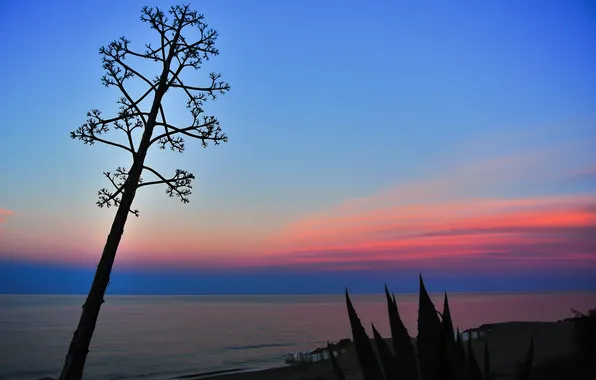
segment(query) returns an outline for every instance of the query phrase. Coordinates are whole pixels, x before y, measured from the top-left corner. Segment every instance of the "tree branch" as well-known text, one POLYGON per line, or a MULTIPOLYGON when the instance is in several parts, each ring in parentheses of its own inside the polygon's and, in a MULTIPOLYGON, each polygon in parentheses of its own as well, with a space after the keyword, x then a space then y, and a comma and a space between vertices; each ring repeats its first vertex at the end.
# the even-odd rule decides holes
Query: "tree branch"
POLYGON ((94 135, 85 133, 82 129, 84 127, 79 127, 77 130, 70 133, 70 137, 73 139, 77 139, 81 140, 85 144, 92 145, 96 142, 102 143, 123 149, 129 152, 134 155, 135 153, 133 150, 123 145, 107 140, 105 140, 94 135))
POLYGON ((179 128, 166 123, 156 123, 157 126, 165 126, 166 132, 154 137, 150 142, 150 146, 156 142, 159 142, 160 149, 165 149, 165 144, 170 143, 171 150, 182 152, 184 149, 184 140, 180 137, 173 139, 180 146, 176 146, 172 141, 172 136, 179 134, 182 134, 189 137, 201 140, 203 147, 207 147, 207 141, 213 141, 215 145, 219 145, 222 142, 227 142, 227 136, 222 131, 218 120, 212 116, 204 116, 201 124, 194 123, 187 127, 183 128, 179 128), (169 127, 172 131, 167 131, 169 127), (190 132, 192 131, 196 132, 197 134, 190 132))
MULTIPOLYGON (((172 26, 168 25, 168 20, 163 11, 161 11, 157 6, 155 10, 146 6, 142 9, 141 21, 149 23, 151 28, 157 31, 160 35, 161 46, 164 47, 171 44, 171 40, 168 39, 166 33, 173 30, 172 26)), ((166 54, 165 53, 165 49, 163 49, 161 58, 165 61, 166 54)))
POLYGON ((171 197, 178 197, 182 203, 189 203, 188 197, 192 192, 192 188, 191 181, 196 178, 194 175, 184 170, 176 169, 173 178, 167 179, 158 172, 152 168, 147 166, 143 166, 143 170, 149 171, 160 179, 159 180, 142 183, 138 187, 140 187, 158 184, 165 184, 169 187, 166 188, 166 194, 171 197))
MULTIPOLYGON (((153 90, 154 92, 155 86, 154 86, 148 90, 140 97, 135 102, 136 105, 140 104, 153 90)), ((150 113, 141 113, 141 115, 147 115, 150 113)))
POLYGON ((190 52, 195 51, 202 53, 202 58, 209 59, 208 55, 218 55, 219 51, 214 47, 214 43, 218 36, 218 34, 215 30, 211 29, 207 29, 208 26, 204 23, 202 21, 204 17, 203 15, 198 15, 197 19, 196 24, 201 34, 201 38, 197 41, 191 44, 185 43, 177 50, 176 54, 186 53, 190 52))
MULTIPOLYGON (((135 129, 139 128, 143 128, 145 124, 142 119, 137 118, 133 117, 126 117, 121 120, 116 121, 113 123, 115 129, 119 129, 125 132, 130 146, 133 151, 135 151, 132 133, 135 129), (120 124, 123 120, 124 125, 120 124)), ((121 98, 117 101, 121 105, 120 112, 124 114, 128 113, 130 108, 127 103, 127 98, 121 98)))
MULTIPOLYGON (((172 151, 176 151, 180 152, 184 151, 184 141, 181 137, 173 138, 172 139, 173 133, 170 133, 169 128, 170 124, 168 124, 166 118, 164 110, 162 105, 160 103, 159 110, 162 122, 156 122, 155 126, 163 126, 167 134, 165 143, 159 146, 161 150, 165 150, 165 145, 169 143, 172 151)), ((153 145, 150 141, 149 146, 153 145)))
MULTIPOLYGON (((115 85, 122 92, 126 99, 129 103, 127 104, 121 100, 120 104, 126 105, 140 115, 143 125, 146 125, 146 120, 138 106, 138 102, 133 101, 131 97, 125 88, 123 84, 126 79, 131 77, 135 74, 125 69, 123 76, 119 76, 121 69, 117 67, 114 67, 114 62, 109 60, 104 57, 104 62, 103 67, 109 72, 102 77, 102 81, 105 86, 108 87, 111 85, 115 85)), ((131 149, 135 150, 133 145, 131 145, 131 149)))
POLYGON ((123 61, 127 54, 131 54, 126 51, 125 45, 126 47, 130 41, 121 36, 120 40, 114 41, 109 44, 107 48, 102 46, 99 50, 99 53, 104 56, 104 60, 108 56, 114 63, 118 63, 123 68, 127 71, 138 77, 147 83, 151 87, 155 89, 156 85, 150 81, 144 76, 138 72, 125 63, 123 61))
POLYGON ((215 92, 220 92, 220 94, 223 94, 230 89, 229 84, 223 81, 217 82, 217 80, 221 78, 221 74, 210 73, 210 78, 212 81, 211 87, 197 87, 185 85, 182 82, 179 78, 176 78, 178 83, 171 83, 169 87, 178 88, 182 88, 189 91, 195 91, 206 92, 213 98, 211 99, 216 99, 215 92))
MULTIPOLYGON (((128 171, 122 167, 118 167, 114 173, 108 172, 103 172, 104 176, 106 176, 112 185, 116 190, 115 192, 111 192, 107 189, 103 188, 98 191, 98 195, 99 199, 96 203, 98 207, 102 208, 104 207, 109 208, 113 206, 118 207, 121 201, 121 195, 124 191, 124 189, 128 180, 128 171)), ((140 212, 136 210, 128 210, 133 214, 138 217, 140 212)), ((142 184, 142 178, 139 179, 139 184, 142 184)))
POLYGON ((109 130, 108 124, 113 123, 116 129, 121 129, 120 126, 119 121, 123 121, 127 123, 132 119, 136 118, 137 113, 131 113, 125 108, 121 108, 118 117, 106 120, 102 119, 100 110, 94 109, 87 113, 88 121, 74 131, 70 133, 70 138, 81 140, 85 144, 92 145, 96 142, 102 143, 123 149, 129 152, 134 156, 135 155, 134 146, 127 147, 121 144, 101 138, 98 136, 108 132, 109 130))

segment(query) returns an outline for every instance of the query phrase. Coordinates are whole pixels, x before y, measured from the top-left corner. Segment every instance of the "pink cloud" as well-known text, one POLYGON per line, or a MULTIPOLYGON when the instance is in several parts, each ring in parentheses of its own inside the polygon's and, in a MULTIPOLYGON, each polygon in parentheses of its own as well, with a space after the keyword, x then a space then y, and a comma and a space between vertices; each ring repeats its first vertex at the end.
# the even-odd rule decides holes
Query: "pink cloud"
POLYGON ((458 167, 431 179, 425 179, 384 190, 372 195, 346 201, 327 210, 297 220, 287 225, 269 239, 269 253, 261 258, 274 262, 285 262, 292 265, 318 265, 339 267, 382 268, 390 266, 410 267, 450 265, 464 266, 470 263, 480 266, 487 262, 497 266, 540 267, 558 265, 579 267, 585 265, 596 268, 596 237, 592 237, 596 224, 596 194, 583 194, 513 197, 496 197, 493 190, 496 186, 500 189, 538 181, 555 181, 566 176, 569 168, 556 162, 560 157, 547 150, 480 161, 458 167))
POLYGON ((287 257, 297 261, 371 260, 375 259, 412 260, 477 256, 492 252, 531 252, 540 246, 545 258, 551 257, 553 253, 548 246, 557 247, 561 258, 589 260, 596 259, 591 253, 596 251, 596 237, 591 238, 596 227, 596 196, 585 195, 501 200, 488 199, 443 203, 408 205, 387 210, 316 220, 293 225, 279 236, 278 245, 284 243, 289 252, 287 257))
POLYGON ((572 177, 575 178, 596 178, 596 163, 587 166, 573 173, 572 177))
MULTIPOLYGON (((424 268, 458 267, 470 270, 491 270, 495 268, 596 267, 596 206, 596 195, 503 199, 479 199, 406 205, 387 210, 358 211, 349 214, 331 215, 324 219, 310 219, 290 225, 269 242, 250 241, 247 237, 231 237, 226 245, 224 237, 213 240, 196 233, 191 246, 184 237, 188 231, 169 236, 153 234, 136 245, 133 238, 122 244, 117 260, 119 266, 166 266, 222 268, 271 266, 325 268, 336 270, 410 268, 418 270, 424 268), (238 245, 243 246, 240 254, 238 245)), ((36 236, 37 242, 51 245, 53 254, 45 260, 93 265, 99 257, 101 246, 92 248, 79 237, 52 243, 51 237, 36 236)), ((31 239, 24 235, 19 239, 12 239, 14 251, 27 252, 40 259, 27 245, 31 239)))
MULTIPOLYGON (((6 223, 10 217, 14 215, 14 212, 10 210, 6 209, 0 208, 0 223, 6 223)), ((4 232, 2 231, 4 230, 0 229, 0 233, 4 232)))
POLYGON ((0 222, 6 222, 8 217, 12 216, 14 215, 14 211, 13 211, 6 209, 0 208, 0 222))

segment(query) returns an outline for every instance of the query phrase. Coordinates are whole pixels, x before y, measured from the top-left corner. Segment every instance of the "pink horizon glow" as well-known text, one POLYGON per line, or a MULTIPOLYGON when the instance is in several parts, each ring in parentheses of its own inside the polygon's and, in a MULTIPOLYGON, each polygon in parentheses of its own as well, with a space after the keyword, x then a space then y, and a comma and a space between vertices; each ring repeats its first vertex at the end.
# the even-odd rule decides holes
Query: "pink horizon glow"
MULTIPOLYGON (((412 181, 362 197, 347 199, 316 212, 308 213, 277 226, 267 228, 242 225, 224 228, 210 227, 193 230, 175 219, 167 219, 149 215, 138 224, 136 218, 128 222, 116 262, 124 267, 145 266, 165 267, 246 268, 293 266, 307 266, 337 270, 356 269, 380 269, 394 266, 405 268, 449 266, 463 268, 481 268, 485 271, 522 268, 596 268, 596 226, 596 194, 586 193, 513 196, 504 197, 489 193, 494 187, 534 181, 566 178, 568 170, 549 171, 543 170, 552 154, 542 151, 500 157, 455 167, 439 176, 412 181)), ((73 219, 66 225, 53 226, 51 215, 47 216, 46 225, 52 226, 32 237, 25 226, 9 229, 19 214, 0 208, 0 223, 6 230, 0 243, 0 257, 24 261, 94 265, 99 258, 105 238, 96 221, 83 227, 73 219)), ((108 222, 100 227, 107 232, 108 222)))

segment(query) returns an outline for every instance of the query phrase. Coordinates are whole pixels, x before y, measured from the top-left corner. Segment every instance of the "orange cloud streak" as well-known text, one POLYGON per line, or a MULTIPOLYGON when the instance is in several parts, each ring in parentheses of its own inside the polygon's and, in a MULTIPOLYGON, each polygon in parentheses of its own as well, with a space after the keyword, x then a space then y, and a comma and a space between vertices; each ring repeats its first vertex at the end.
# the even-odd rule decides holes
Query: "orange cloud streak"
POLYGON ((10 210, 6 209, 0 208, 0 222, 4 222, 8 219, 6 218, 14 215, 14 212, 10 210))
POLYGON ((450 202, 403 205, 385 209, 357 212, 346 215, 331 215, 305 219, 289 226, 272 240, 292 245, 305 243, 310 244, 314 240, 361 239, 363 235, 385 233, 401 234, 404 238, 413 233, 469 228, 491 228, 504 227, 517 228, 578 226, 593 223, 594 217, 589 207, 596 202, 596 196, 568 196, 516 199, 479 199, 450 202))
MULTIPOLYGON (((8 218, 14 215, 14 212, 10 210, 0 208, 0 223, 4 223, 8 221, 8 218)), ((4 230, 0 229, 0 233, 4 232, 2 231, 4 230)))
POLYGON ((302 263, 367 263, 392 261, 398 263, 415 260, 479 258, 486 257, 491 260, 535 261, 564 260, 596 264, 596 195, 591 195, 509 199, 480 199, 432 203, 408 204, 387 209, 363 210, 346 213, 345 208, 339 207, 336 216, 332 213, 299 221, 289 226, 271 240, 278 252, 284 252, 289 262, 302 263))
POLYGON ((417 181, 387 189, 376 194, 346 201, 326 211, 310 215, 285 226, 268 240, 268 254, 262 258, 271 262, 308 263, 315 265, 326 263, 353 265, 360 267, 382 264, 414 265, 438 260, 442 263, 460 261, 482 261, 525 265, 565 260, 566 265, 596 265, 596 194, 583 194, 499 198, 492 194, 565 178, 571 169, 564 159, 569 156, 568 150, 555 147, 477 161, 456 167, 430 179, 417 181))
MULTIPOLYGON (((209 259, 195 254, 175 254, 180 263, 210 266, 235 267, 283 266, 342 269, 371 269, 392 266, 416 268, 455 266, 472 267, 476 265, 493 267, 520 268, 560 267, 596 266, 596 195, 509 199, 479 199, 468 201, 407 205, 402 208, 355 213, 318 219, 309 218, 289 226, 265 245, 247 246, 246 255, 217 255, 217 250, 212 247, 214 254, 209 259), (259 254, 264 250, 271 250, 268 255, 259 254)), ((168 262, 168 255, 145 255, 149 263, 168 262)))

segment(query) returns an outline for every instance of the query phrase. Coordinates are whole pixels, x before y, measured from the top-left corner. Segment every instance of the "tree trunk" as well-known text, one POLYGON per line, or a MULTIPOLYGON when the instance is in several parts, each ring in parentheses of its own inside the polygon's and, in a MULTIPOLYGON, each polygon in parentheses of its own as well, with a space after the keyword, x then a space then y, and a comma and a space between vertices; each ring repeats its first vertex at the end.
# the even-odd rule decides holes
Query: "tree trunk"
POLYGON ((59 380, 81 380, 85 363, 101 306, 104 302, 103 298, 109 282, 111 271, 131 205, 134 199, 140 171, 136 176, 136 182, 130 182, 133 178, 129 176, 128 186, 122 195, 122 198, 101 256, 89 294, 83 306, 82 314, 70 345, 68 353, 59 380))
POLYGON ((74 333, 59 380, 81 380, 85 363, 89 348, 105 293, 110 279, 110 275, 117 251, 136 192, 155 123, 158 107, 165 91, 158 89, 152 110, 147 123, 138 152, 131 167, 120 202, 98 265, 92 285, 84 306, 77 328, 74 333))
POLYGON ((82 314, 72 339, 59 380, 81 380, 86 359, 100 310, 109 281, 116 254, 133 201, 136 194, 144 163, 156 123, 160 105, 168 87, 168 77, 170 70, 170 65, 175 54, 178 40, 180 35, 181 25, 176 32, 171 44, 169 53, 165 61, 159 82, 138 150, 134 157, 133 164, 129 172, 119 206, 113 222, 89 293, 83 308, 82 314))
POLYGON ((139 148, 128 176, 118 209, 113 222, 97 268, 91 288, 83 308, 82 314, 73 336, 59 380, 81 380, 85 363, 101 306, 104 301, 104 297, 109 281, 116 254, 136 192, 147 152, 155 124, 158 107, 165 92, 165 86, 159 86, 153 105, 139 148))

